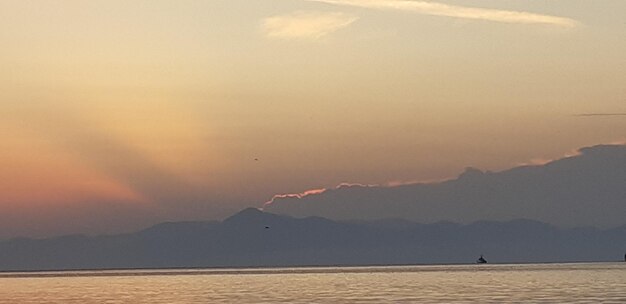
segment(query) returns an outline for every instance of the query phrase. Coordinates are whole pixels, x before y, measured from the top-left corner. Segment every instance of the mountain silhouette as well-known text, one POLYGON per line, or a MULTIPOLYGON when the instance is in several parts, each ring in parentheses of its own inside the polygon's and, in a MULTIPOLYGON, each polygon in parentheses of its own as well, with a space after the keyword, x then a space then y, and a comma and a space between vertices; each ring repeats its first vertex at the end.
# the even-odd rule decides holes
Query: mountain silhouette
POLYGON ((561 227, 593 226, 607 228, 623 225, 626 218, 626 145, 599 145, 580 149, 576 155, 556 160, 540 165, 526 165, 499 172, 486 172, 471 167, 454 179, 436 183, 420 183, 393 187, 375 186, 360 186, 340 187, 301 197, 286 196, 276 197, 263 207, 265 211, 299 217, 318 216, 336 220, 402 218, 413 221, 428 223, 447 221, 469 223, 481 220, 507 221, 519 218, 525 218, 552 224, 561 227))
POLYGON ((477 255, 483 253, 489 257, 490 263, 527 262, 613 261, 621 259, 626 245, 626 226, 610 229, 585 228, 561 229, 551 225, 531 220, 495 221, 481 221, 465 225, 448 222, 421 224, 403 220, 388 220, 339 222, 318 217, 296 218, 268 213, 255 209, 246 209, 220 222, 177 222, 159 224, 136 233, 91 237, 76 235, 45 239, 18 238, 0 242, 0 271, 88 269, 211 267, 257 267, 323 265, 376 265, 454 263, 473 263, 477 255))

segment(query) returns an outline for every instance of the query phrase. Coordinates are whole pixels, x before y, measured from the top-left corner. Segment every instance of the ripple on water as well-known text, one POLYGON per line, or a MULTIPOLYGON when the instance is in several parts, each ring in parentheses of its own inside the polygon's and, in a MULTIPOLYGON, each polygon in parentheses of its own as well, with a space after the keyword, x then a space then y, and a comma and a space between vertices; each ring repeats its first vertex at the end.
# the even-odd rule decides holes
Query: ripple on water
POLYGON ((626 303, 626 263, 592 263, 583 264, 483 265, 429 266, 285 268, 271 269, 210 269, 119 271, 54 272, 34 273, 0 273, 0 304, 63 303, 71 304, 130 303, 324 303, 524 303, 626 303))

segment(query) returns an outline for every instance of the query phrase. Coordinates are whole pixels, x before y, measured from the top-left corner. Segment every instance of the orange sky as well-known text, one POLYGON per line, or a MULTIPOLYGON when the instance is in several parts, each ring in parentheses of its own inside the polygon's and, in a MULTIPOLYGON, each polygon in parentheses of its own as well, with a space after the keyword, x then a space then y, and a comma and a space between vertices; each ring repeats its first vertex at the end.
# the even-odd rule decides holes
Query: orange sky
POLYGON ((626 121, 623 116, 581 117, 580 113, 626 113, 626 27, 623 23, 624 1, 481 1, 451 1, 432 2, 393 0, 357 1, 309 1, 303 0, 251 1, 94 1, 60 0, 43 2, 10 0, 0 2, 0 185, 0 238, 18 235, 48 235, 73 232, 104 233, 127 231, 165 220, 218 219, 246 206, 260 206, 277 194, 302 193, 308 189, 331 188, 343 182, 381 185, 453 177, 468 165, 496 171, 538 159, 552 159, 583 146, 625 139, 626 121))

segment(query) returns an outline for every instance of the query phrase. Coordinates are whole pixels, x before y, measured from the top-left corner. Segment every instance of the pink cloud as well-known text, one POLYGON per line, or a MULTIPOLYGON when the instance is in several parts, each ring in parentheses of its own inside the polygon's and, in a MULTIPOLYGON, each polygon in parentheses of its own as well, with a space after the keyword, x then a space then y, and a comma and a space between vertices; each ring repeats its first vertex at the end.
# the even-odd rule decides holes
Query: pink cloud
POLYGON ((367 184, 355 183, 351 183, 343 182, 336 186, 335 189, 345 188, 356 187, 378 187, 381 185, 375 184, 367 184))
POLYGON ((267 206, 272 204, 276 199, 291 198, 295 198, 300 199, 310 195, 317 195, 325 192, 328 190, 325 188, 321 188, 319 189, 312 189, 299 193, 277 194, 273 196, 270 200, 264 203, 262 208, 260 209, 262 210, 267 206))

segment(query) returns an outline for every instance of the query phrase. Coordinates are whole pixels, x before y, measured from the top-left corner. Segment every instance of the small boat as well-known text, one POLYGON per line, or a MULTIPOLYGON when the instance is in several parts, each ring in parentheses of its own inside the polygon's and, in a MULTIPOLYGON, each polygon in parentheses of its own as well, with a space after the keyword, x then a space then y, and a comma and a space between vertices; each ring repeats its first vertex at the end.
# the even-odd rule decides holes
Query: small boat
POLYGON ((480 256, 476 261, 477 264, 486 264, 487 262, 487 260, 482 256, 484 255, 480 255, 480 256))

